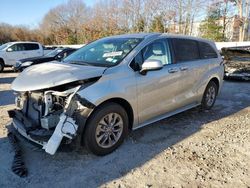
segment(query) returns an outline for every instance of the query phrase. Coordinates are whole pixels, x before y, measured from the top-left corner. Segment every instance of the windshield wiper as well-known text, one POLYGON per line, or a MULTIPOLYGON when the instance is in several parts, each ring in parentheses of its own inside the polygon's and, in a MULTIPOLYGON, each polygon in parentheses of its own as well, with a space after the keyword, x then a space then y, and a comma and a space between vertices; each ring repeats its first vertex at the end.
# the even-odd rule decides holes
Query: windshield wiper
POLYGON ((70 62, 68 63, 81 65, 90 66, 105 67, 110 67, 108 65, 96 63, 89 63, 82 61, 68 61, 70 62))
POLYGON ((69 63, 73 64, 84 65, 88 66, 92 66, 92 65, 85 62, 79 61, 73 61, 69 63))

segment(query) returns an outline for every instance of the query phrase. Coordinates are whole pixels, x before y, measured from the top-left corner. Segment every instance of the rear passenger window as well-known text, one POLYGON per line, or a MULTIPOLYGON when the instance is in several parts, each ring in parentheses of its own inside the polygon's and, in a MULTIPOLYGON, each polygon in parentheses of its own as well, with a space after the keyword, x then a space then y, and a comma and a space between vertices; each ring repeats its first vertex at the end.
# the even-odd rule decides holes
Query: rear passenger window
POLYGON ((214 49, 207 43, 203 42, 199 42, 199 45, 201 57, 202 59, 217 58, 218 56, 214 49))
POLYGON ((30 50, 38 50, 39 49, 39 45, 34 43, 25 43, 24 46, 25 46, 25 50, 29 51, 30 50))
POLYGON ((172 39, 173 43, 173 47, 175 52, 176 61, 179 62, 189 61, 201 59, 200 58, 198 44, 196 41, 187 39, 172 39))

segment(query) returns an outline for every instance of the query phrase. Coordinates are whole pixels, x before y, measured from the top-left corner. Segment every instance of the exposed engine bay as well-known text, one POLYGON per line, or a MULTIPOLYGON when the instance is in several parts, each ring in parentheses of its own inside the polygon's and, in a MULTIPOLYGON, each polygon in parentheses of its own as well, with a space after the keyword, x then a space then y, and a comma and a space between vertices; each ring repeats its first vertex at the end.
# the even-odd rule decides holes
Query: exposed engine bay
POLYGON ((89 102, 85 99, 82 98, 76 93, 80 90, 86 87, 98 78, 94 78, 86 81, 79 81, 59 86, 46 90, 26 92, 16 92, 16 109, 9 111, 9 115, 13 120, 13 124, 20 134, 32 141, 43 146, 43 149, 48 153, 52 155, 56 152, 64 137, 68 144, 77 136, 77 132, 79 127, 76 122, 76 113, 84 110, 91 111, 95 106, 89 102))

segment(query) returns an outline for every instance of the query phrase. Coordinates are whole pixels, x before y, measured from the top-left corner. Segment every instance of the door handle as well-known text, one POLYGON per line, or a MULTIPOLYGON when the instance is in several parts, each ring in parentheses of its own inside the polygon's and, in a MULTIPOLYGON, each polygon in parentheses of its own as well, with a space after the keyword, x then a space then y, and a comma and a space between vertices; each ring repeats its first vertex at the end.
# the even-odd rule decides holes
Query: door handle
POLYGON ((178 69, 176 68, 172 68, 168 69, 169 74, 170 73, 173 73, 178 72, 178 69))
POLYGON ((180 67, 180 70, 183 71, 188 70, 188 67, 180 67))

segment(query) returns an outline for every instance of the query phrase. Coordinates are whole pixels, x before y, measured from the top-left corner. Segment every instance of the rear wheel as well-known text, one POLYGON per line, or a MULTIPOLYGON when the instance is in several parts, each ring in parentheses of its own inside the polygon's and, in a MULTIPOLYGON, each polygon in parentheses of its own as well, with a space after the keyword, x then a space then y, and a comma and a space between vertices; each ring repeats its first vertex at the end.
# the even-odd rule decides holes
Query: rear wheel
POLYGON ((120 146, 125 138, 128 132, 128 117, 126 112, 123 107, 115 103, 107 103, 98 108, 91 116, 87 123, 86 128, 84 135, 84 143, 88 150, 97 155, 105 155, 110 153, 120 146))
POLYGON ((207 110, 211 109, 213 106, 216 100, 217 95, 218 91, 218 87, 214 81, 210 81, 207 86, 203 95, 202 103, 201 105, 202 109, 207 110))
POLYGON ((0 61, 0 72, 3 72, 4 68, 4 63, 1 59, 0 61))

